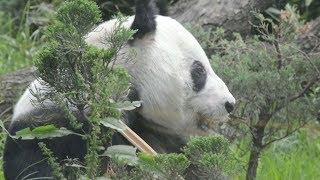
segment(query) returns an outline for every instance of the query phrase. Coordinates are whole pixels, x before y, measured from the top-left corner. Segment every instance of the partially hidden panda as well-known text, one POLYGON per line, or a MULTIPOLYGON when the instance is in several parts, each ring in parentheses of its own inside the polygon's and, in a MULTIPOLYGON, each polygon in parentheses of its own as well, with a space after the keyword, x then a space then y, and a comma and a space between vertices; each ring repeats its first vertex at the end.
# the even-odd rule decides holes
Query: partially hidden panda
MULTIPOLYGON (((137 0, 135 15, 130 17, 123 23, 124 27, 136 30, 134 37, 121 51, 125 52, 135 50, 135 57, 129 62, 119 60, 117 65, 124 66, 132 77, 132 91, 128 98, 132 100, 141 100, 142 106, 134 112, 124 114, 128 125, 134 131, 159 153, 170 152, 179 152, 191 136, 198 135, 207 135, 213 133, 210 124, 222 119, 226 119, 234 107, 235 99, 232 95, 223 81, 215 74, 205 53, 197 41, 182 25, 172 18, 162 15, 157 15, 153 0, 137 0)), ((48 179, 53 175, 51 169, 38 145, 39 140, 23 140, 7 137, 3 158, 4 175, 7 180, 35 178, 40 177, 48 179)), ((51 116, 45 116, 46 118, 35 119, 43 110, 34 106, 32 102, 35 98, 30 91, 41 88, 41 83, 35 79, 24 93, 15 106, 12 120, 8 131, 12 134, 27 127, 32 127, 47 123, 52 123, 61 127, 66 126, 67 119, 59 114, 59 109, 50 109, 51 116)), ((83 138, 73 135, 43 140, 52 151, 60 162, 68 158, 83 160, 86 153, 86 144, 83 138)), ((85 37, 88 44, 101 48, 107 47, 103 41, 113 29, 117 20, 113 19, 99 25, 85 37)), ((115 133, 112 138, 112 144, 129 144, 120 134, 115 133)))

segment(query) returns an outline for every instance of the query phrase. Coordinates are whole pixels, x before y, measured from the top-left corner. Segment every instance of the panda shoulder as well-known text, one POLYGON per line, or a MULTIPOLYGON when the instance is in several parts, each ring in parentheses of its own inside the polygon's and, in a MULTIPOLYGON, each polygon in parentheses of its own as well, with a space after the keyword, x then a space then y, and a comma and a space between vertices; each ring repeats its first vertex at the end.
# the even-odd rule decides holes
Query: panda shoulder
MULTIPOLYGON (((117 23, 119 23, 118 19, 112 19, 102 23, 95 28, 89 33, 85 36, 85 41, 90 45, 96 46, 97 47, 104 48, 106 45, 106 41, 107 37, 111 36, 115 29, 119 24, 117 23)), ((134 19, 134 16, 130 16, 123 22, 121 23, 122 27, 127 28, 129 29, 134 19)))
POLYGON ((42 92, 49 90, 47 89, 49 88, 42 84, 40 79, 36 79, 38 80, 35 80, 29 85, 20 98, 16 104, 13 111, 13 117, 12 119, 13 121, 19 117, 19 116, 27 114, 31 112, 36 109, 36 108, 33 102, 34 100, 35 102, 36 98, 34 95, 34 93, 44 93, 42 92))

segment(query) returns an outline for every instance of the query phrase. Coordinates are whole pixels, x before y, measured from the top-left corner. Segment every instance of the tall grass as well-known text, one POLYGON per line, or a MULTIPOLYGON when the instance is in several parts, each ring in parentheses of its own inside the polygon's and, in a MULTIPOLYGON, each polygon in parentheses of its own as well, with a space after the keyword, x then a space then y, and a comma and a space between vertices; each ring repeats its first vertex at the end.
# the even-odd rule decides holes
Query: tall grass
POLYGON ((26 20, 28 13, 29 6, 27 6, 23 14, 19 25, 14 23, 14 18, 6 13, 0 11, 0 25, 1 23, 0 30, 0 76, 9 72, 15 71, 24 67, 32 65, 32 57, 36 50, 38 45, 39 39, 37 35, 38 31, 34 32, 30 32, 30 27, 26 20))
POLYGON ((276 180, 288 179, 293 180, 297 180, 304 179, 308 180, 319 179, 320 175, 320 131, 311 131, 310 129, 306 129, 301 132, 296 134, 289 138, 279 142, 275 144, 266 151, 261 158, 261 165, 259 169, 258 175, 258 179, 265 180, 273 179, 276 180))
MULTIPOLYGON (((298 132, 287 138, 277 142, 273 144, 262 153, 259 164, 257 176, 257 180, 314 180, 319 179, 320 175, 320 128, 319 124, 312 124, 312 126, 310 125, 298 132)), ((249 155, 248 151, 249 147, 249 140, 242 140, 239 147, 235 148, 234 150, 244 164, 248 161, 249 155)), ((232 178, 240 180, 245 179, 245 166, 243 172, 237 176, 232 178)))

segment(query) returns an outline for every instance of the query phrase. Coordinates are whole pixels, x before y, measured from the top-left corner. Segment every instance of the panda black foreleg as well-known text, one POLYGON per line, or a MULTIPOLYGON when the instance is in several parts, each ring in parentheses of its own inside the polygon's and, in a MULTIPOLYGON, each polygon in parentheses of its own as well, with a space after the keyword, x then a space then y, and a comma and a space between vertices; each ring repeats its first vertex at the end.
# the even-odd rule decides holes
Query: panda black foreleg
MULTIPOLYGON (((48 163, 46 155, 44 156, 38 144, 40 142, 44 142, 48 148, 53 152, 54 156, 60 164, 67 159, 76 159, 80 162, 83 162, 87 151, 86 147, 86 143, 81 137, 73 135, 68 136, 43 140, 44 141, 36 140, 18 140, 8 137, 5 145, 4 156, 3 155, 4 164, 3 164, 5 176, 7 180, 16 179, 22 179, 26 177, 31 178, 36 178, 44 177, 48 178, 53 176, 51 167, 48 163)), ((71 168, 63 168, 63 172, 66 177, 71 177, 71 175, 64 170, 71 168)))
MULTIPOLYGON (((48 163, 47 158, 42 152, 38 144, 40 142, 45 143, 47 148, 50 149, 60 165, 65 165, 66 160, 76 160, 80 162, 84 162, 84 158, 87 152, 86 141, 82 139, 82 137, 75 135, 69 135, 67 136, 40 140, 36 139, 28 140, 14 139, 8 136, 4 148, 3 162, 4 175, 7 180, 37 178, 44 178, 49 179, 53 176, 51 167, 48 163)), ((41 126, 48 124, 53 124, 57 127, 65 127, 69 129, 68 124, 66 119, 58 113, 51 113, 50 116, 39 116, 40 112, 35 111, 26 116, 18 118, 10 124, 9 133, 13 135, 18 131, 29 127, 31 128, 41 126), (43 117, 40 119, 34 119, 34 117, 43 117)), ((70 177, 70 167, 64 166, 62 169, 65 176, 70 177)))
POLYGON ((24 179, 39 177, 52 177, 51 170, 50 166, 47 164, 46 160, 38 146, 35 141, 25 141, 13 139, 11 137, 7 137, 5 145, 4 153, 3 158, 4 162, 3 163, 4 174, 6 180, 24 179))

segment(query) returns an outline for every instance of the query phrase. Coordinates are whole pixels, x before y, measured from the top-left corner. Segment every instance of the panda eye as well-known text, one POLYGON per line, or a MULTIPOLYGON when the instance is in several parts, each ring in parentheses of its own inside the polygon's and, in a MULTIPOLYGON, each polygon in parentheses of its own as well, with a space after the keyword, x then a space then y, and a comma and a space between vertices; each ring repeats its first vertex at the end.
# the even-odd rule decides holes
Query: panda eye
POLYGON ((200 61, 194 61, 191 67, 191 75, 193 83, 193 90, 196 92, 198 92, 203 89, 206 83, 207 75, 206 71, 204 67, 200 61))

